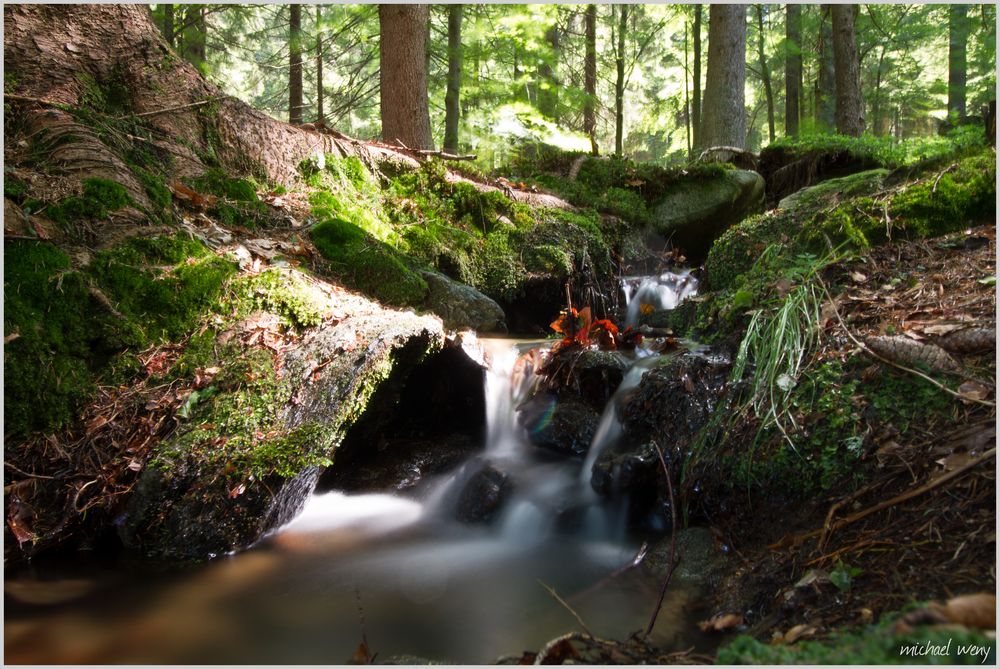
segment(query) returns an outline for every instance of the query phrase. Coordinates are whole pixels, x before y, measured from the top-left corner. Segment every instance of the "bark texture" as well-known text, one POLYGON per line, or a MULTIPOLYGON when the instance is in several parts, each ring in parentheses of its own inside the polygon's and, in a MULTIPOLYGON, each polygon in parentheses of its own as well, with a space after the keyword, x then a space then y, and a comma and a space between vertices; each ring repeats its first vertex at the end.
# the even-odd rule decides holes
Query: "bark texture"
POLYGON ((596 87, 597 79, 596 56, 596 23, 597 5, 589 4, 585 11, 585 55, 584 78, 586 98, 583 111, 583 130, 589 136, 591 144, 591 151, 594 156, 598 155, 598 149, 596 139, 596 87))
POLYGON ((380 98, 383 141, 411 148, 434 149, 428 107, 427 54, 427 28, 429 21, 429 5, 379 5, 380 33, 380 98))
POLYGON ((301 124, 303 120, 303 90, 301 40, 301 5, 291 4, 289 10, 289 123, 296 124, 301 124))
POLYGON ((454 153, 458 153, 459 135, 460 95, 462 71, 462 50, 461 33, 464 5, 450 5, 448 19, 448 73, 445 103, 446 112, 445 123, 444 150, 454 153))
POLYGON ((962 120, 966 117, 967 51, 967 44, 969 31, 967 14, 968 6, 955 4, 949 6, 949 60, 948 83, 948 115, 958 121, 962 120))
POLYGON ((538 82, 537 105, 540 112, 551 119, 558 119, 558 89, 560 85, 557 74, 560 44, 558 25, 552 25, 546 30, 545 39, 549 46, 551 53, 551 59, 543 59, 538 66, 538 82))
POLYGON ((767 107, 767 115, 769 138, 772 143, 775 139, 775 117, 774 100, 771 76, 765 52, 765 42, 763 6, 758 3, 755 7, 757 21, 758 33, 757 45, 759 66, 761 73, 761 77, 765 90, 765 95, 767 107))
POLYGON ((785 134, 789 136, 796 136, 799 132, 800 109, 799 104, 802 76, 802 54, 801 47, 802 21, 801 6, 789 3, 786 7, 786 39, 785 98, 785 134))
POLYGON ((322 14, 322 7, 316 4, 316 49, 315 64, 316 68, 317 110, 316 119, 318 124, 325 124, 324 99, 323 68, 322 14))
POLYGON ((701 139, 702 106, 701 69, 701 39, 702 5, 697 3, 694 7, 693 38, 693 52, 692 75, 693 82, 692 105, 692 125, 693 145, 696 150, 702 148, 701 139))
POLYGON ((615 108, 615 154, 621 157, 623 150, 624 102, 625 80, 625 33, 627 29, 628 13, 629 6, 624 4, 618 6, 619 18, 616 52, 615 108))
POLYGON ((709 49, 701 143, 703 147, 726 146, 744 148, 746 140, 746 119, 744 97, 746 46, 746 5, 721 5, 715 4, 710 6, 709 25, 709 49))
POLYGON ((836 126, 839 133, 851 136, 860 136, 864 128, 864 113, 860 79, 860 65, 854 26, 857 14, 857 5, 838 5, 831 6, 836 78, 836 126))
POLYGON ((819 68, 815 91, 814 118, 817 129, 826 131, 833 130, 835 126, 835 71, 830 14, 832 5, 821 5, 821 10, 818 50, 819 68))

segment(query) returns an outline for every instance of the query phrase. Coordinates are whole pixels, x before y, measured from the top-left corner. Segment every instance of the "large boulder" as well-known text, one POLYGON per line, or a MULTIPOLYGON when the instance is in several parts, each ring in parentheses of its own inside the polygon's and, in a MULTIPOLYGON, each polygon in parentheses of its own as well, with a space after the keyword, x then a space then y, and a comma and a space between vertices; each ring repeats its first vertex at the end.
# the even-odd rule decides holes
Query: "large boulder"
POLYGON ((506 332, 504 311, 494 300, 472 287, 454 280, 441 273, 430 271, 421 271, 421 276, 426 282, 429 289, 425 304, 425 308, 440 316, 448 328, 456 330, 469 329, 484 332, 506 332))
POLYGON ((835 205, 844 199, 858 195, 874 193, 880 189, 885 177, 889 174, 889 170, 880 168, 826 180, 797 191, 781 199, 777 206, 779 210, 792 212, 801 211, 815 212, 818 208, 835 205))
POLYGON ((764 180, 758 173, 746 170, 727 170, 717 176, 681 181, 656 205, 652 215, 652 226, 661 235, 672 240, 675 246, 681 247, 692 262, 700 262, 707 254, 712 242, 730 226, 762 208, 764 200, 764 180))
POLYGON ((444 329, 439 318, 383 309, 359 298, 354 314, 309 334, 298 347, 245 372, 235 359, 230 367, 240 370, 229 385, 220 382, 216 393, 195 406, 189 418, 171 438, 160 445, 154 459, 146 466, 128 504, 118 532, 125 545, 151 557, 170 560, 198 560, 244 548, 259 540, 262 535, 292 519, 300 511, 314 487, 322 467, 330 463, 348 428, 365 412, 370 398, 381 384, 409 373, 420 361, 444 345, 444 329))

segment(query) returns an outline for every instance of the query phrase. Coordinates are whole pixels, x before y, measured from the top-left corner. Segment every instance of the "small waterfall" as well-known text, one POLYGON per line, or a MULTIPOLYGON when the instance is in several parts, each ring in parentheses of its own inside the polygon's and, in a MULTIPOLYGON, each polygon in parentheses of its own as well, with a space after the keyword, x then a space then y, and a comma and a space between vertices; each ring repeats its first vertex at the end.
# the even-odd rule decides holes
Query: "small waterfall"
POLYGON ((625 325, 634 327, 638 322, 642 306, 646 305, 656 310, 667 310, 674 309, 684 299, 697 293, 698 281, 687 269, 679 273, 665 272, 659 276, 643 277, 623 277, 621 281, 626 304, 625 325))

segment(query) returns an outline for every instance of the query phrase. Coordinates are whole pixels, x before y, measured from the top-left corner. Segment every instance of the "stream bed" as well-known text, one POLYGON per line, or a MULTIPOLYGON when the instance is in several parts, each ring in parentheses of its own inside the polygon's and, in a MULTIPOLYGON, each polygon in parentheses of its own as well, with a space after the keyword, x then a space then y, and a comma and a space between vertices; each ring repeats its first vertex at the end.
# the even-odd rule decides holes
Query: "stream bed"
MULTIPOLYGON (((598 637, 622 639, 645 628, 656 604, 660 583, 641 566, 630 568, 646 537, 630 536, 625 528, 625 500, 612 503, 600 499, 589 486, 589 468, 600 449, 615 438, 614 411, 607 412, 586 459, 537 453, 516 419, 516 406, 532 383, 532 371, 522 355, 541 343, 510 340, 482 340, 493 364, 486 376, 487 433, 484 451, 449 473, 428 480, 406 495, 325 493, 313 495, 300 516, 247 551, 183 569, 159 570, 128 560, 42 560, 5 575, 5 658, 10 663, 298 663, 347 664, 364 639, 378 664, 399 656, 404 663, 430 660, 466 664, 494 663, 503 655, 517 656, 579 626, 571 613, 547 590, 552 587, 598 637), (466 486, 484 466, 494 467, 515 483, 490 524, 457 521, 454 508, 466 486)), ((649 640, 665 649, 710 651, 714 643, 698 631, 700 587, 697 579, 674 578, 649 640)), ((640 354, 622 386, 637 384, 652 360, 640 354)))

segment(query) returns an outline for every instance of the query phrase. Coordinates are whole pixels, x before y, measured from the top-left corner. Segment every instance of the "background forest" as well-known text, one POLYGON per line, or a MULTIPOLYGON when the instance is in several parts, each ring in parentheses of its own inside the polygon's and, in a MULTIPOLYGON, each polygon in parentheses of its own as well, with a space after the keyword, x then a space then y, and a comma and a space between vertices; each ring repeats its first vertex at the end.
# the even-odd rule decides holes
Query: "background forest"
MULTIPOLYGON (((500 161, 511 137, 542 139, 566 149, 590 150, 590 134, 599 153, 616 153, 638 160, 669 162, 684 160, 703 143, 700 134, 710 41, 707 5, 492 5, 431 5, 429 13, 427 52, 429 112, 435 146, 477 154, 487 169, 500 161), (449 89, 455 99, 449 108, 449 89)), ((153 5, 154 17, 169 42, 224 90, 278 118, 296 123, 321 121, 350 135, 366 139, 379 137, 379 14, 377 5, 178 5, 153 5)), ((885 145, 937 134, 943 120, 981 115, 983 106, 995 96, 995 6, 989 5, 866 4, 853 6, 865 133, 884 138, 885 145)), ((782 137, 834 131, 834 46, 831 5, 757 5, 747 7, 745 31, 745 148, 756 150, 782 137)))

